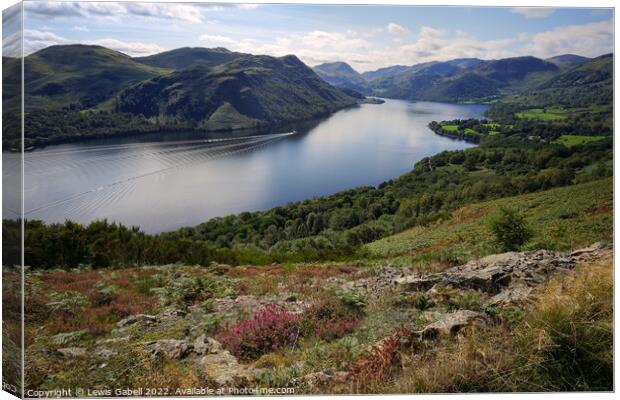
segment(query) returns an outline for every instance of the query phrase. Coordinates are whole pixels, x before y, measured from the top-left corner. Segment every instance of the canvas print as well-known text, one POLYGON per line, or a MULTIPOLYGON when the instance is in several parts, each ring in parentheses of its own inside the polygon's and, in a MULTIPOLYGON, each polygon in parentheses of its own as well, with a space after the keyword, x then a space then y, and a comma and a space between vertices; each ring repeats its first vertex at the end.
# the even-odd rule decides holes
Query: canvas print
POLYGON ((435 7, 381 5, 26 1, 3 10, 2 233, 2 339, 3 390, 25 398, 433 393, 613 391, 613 8, 435 7))

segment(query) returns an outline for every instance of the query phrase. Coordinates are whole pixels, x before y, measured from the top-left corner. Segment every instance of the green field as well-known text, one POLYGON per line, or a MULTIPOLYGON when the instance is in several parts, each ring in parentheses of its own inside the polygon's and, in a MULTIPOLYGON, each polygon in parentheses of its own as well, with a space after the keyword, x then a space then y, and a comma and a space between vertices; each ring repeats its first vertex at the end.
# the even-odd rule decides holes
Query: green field
POLYGON ((562 120, 567 118, 567 110, 560 108, 546 108, 544 109, 539 108, 535 109, 530 109, 520 113, 516 113, 515 116, 519 118, 531 119, 535 119, 549 121, 558 120, 562 120))
POLYGON ((553 143, 565 145, 566 147, 570 147, 596 141, 604 140, 607 136, 593 136, 571 135, 563 135, 559 138, 552 142, 553 143))
POLYGON ((459 125, 442 125, 443 130, 447 132, 458 132, 459 127, 457 126, 459 125))
POLYGON ((613 190, 612 179, 607 178, 593 182, 475 204, 453 211, 451 219, 429 226, 418 226, 398 234, 371 243, 365 246, 373 258, 390 258, 397 264, 409 264, 417 265, 435 261, 455 260, 464 261, 499 252, 487 226, 489 217, 501 206, 516 208, 525 214, 529 224, 534 231, 534 237, 526 244, 526 248, 542 248, 564 250, 587 245, 597 241, 612 240, 612 228, 613 190))

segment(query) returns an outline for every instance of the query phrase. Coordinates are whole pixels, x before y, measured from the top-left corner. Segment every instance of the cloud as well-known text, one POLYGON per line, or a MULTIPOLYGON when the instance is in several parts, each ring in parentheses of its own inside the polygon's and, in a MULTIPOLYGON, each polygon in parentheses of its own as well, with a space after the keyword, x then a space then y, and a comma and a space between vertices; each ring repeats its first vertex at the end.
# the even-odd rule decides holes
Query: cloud
MULTIPOLYGON (((154 54, 166 50, 155 43, 129 42, 111 38, 100 38, 102 39, 77 41, 77 43, 91 45, 97 45, 105 47, 133 56, 144 56, 154 54)), ((56 34, 52 32, 26 29, 24 32, 24 51, 27 55, 47 47, 55 45, 71 44, 75 44, 76 42, 56 34)))
POLYGON ((28 2, 24 5, 26 14, 37 17, 48 18, 65 18, 84 17, 91 18, 95 17, 111 19, 118 19, 118 17, 131 15, 141 17, 150 18, 173 19, 196 23, 201 22, 202 18, 201 9, 208 9, 208 6, 199 8, 192 5, 171 3, 167 4, 163 3, 106 2, 28 2))
POLYGON ((49 46, 68 43, 68 40, 62 37, 51 32, 36 30, 29 29, 25 29, 23 33, 24 37, 24 53, 27 55, 49 46))
POLYGON ((133 42, 127 42, 111 38, 106 38, 90 41, 85 41, 82 43, 102 46, 121 52, 134 57, 152 55, 164 51, 165 49, 154 43, 133 42))
POLYGON ((83 32, 87 32, 90 30, 85 26, 75 26, 71 29, 74 31, 83 32))
POLYGON ((545 18, 549 16, 555 12, 555 8, 541 7, 515 7, 510 9, 512 13, 520 14, 524 16, 529 19, 532 18, 545 18))
POLYGON ((117 19, 123 16, 135 16, 149 18, 176 20, 195 23, 200 23, 203 19, 203 12, 216 12, 234 9, 241 9, 252 10, 258 8, 258 4, 245 3, 241 4, 211 4, 205 3, 201 4, 165 3, 131 2, 37 2, 25 2, 25 9, 27 14, 44 18, 56 18, 95 17, 111 19, 117 19))
POLYGON ((220 35, 214 35, 204 34, 199 37, 200 41, 210 46, 224 46, 233 45, 237 43, 238 41, 229 37, 224 36, 220 35))
POLYGON ((399 34, 404 34, 408 31, 403 27, 395 23, 389 23, 386 27, 389 33, 401 35, 399 34))
POLYGON ((613 51, 613 23, 610 21, 602 21, 579 25, 562 26, 549 31, 536 34, 532 37, 531 43, 522 48, 525 53, 534 55, 540 57, 549 57, 569 53, 593 57, 613 51))

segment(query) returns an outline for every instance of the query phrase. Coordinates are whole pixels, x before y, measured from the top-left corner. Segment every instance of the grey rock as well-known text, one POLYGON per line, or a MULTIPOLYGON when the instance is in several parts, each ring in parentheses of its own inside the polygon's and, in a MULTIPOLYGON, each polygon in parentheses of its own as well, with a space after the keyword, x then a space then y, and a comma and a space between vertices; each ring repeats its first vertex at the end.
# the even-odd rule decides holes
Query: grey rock
POLYGON ((193 350, 197 355, 215 354, 223 351, 223 347, 219 342, 214 339, 203 334, 196 338, 193 344, 193 350))
POLYGON ((452 336, 459 332, 463 328, 471 325, 476 321, 485 321, 485 317, 484 314, 468 310, 457 310, 456 312, 441 314, 436 322, 432 323, 424 328, 422 332, 422 337, 428 337, 443 336, 447 337, 452 336))
POLYGON ((62 348, 58 349, 58 352, 64 357, 80 357, 85 356, 89 353, 88 352, 86 348, 76 347, 70 347, 66 348, 62 348))
POLYGON ((235 357, 226 350, 223 350, 212 354, 208 354, 200 358, 198 362, 199 366, 207 377, 220 385, 228 385, 240 382, 253 382, 260 378, 262 371, 239 363, 235 357))
POLYGON ((155 324, 157 321, 157 317, 152 315, 141 314, 137 314, 128 317, 118 322, 117 325, 118 328, 123 328, 131 325, 138 324, 147 326, 155 324))
POLYGON ((174 359, 179 359, 183 358, 188 354, 191 349, 190 345, 188 345, 186 341, 182 340, 168 339, 164 339, 160 340, 146 343, 146 349, 154 356, 163 355, 169 358, 174 359))

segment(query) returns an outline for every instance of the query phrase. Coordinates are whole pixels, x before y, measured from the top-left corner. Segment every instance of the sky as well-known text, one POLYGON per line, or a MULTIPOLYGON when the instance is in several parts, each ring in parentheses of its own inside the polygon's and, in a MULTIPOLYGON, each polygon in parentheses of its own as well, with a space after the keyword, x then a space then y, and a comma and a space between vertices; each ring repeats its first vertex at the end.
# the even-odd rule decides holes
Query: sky
MULTIPOLYGON (((98 2, 26 2, 24 6, 24 50, 27 55, 49 45, 77 43, 102 45, 133 56, 143 56, 181 47, 223 47, 235 51, 278 56, 294 54, 311 66, 326 62, 345 61, 361 72, 393 65, 411 65, 422 62, 468 57, 491 59, 528 55, 544 58, 569 53, 593 57, 613 51, 613 13, 612 9, 463 7, 292 5, 142 3, 98 2)), ((5 35, 2 46, 6 49, 11 46, 11 35, 5 35)))

